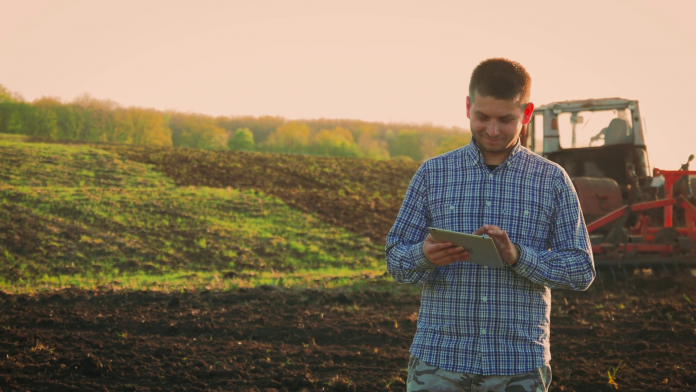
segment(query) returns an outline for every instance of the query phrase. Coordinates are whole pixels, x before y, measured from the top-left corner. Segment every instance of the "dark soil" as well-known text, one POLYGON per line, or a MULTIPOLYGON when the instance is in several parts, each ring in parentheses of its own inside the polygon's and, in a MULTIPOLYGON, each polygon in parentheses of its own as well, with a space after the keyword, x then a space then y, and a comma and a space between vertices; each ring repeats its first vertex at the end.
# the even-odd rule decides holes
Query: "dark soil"
MULTIPOLYGON (((162 391, 247 390, 402 391, 405 385, 408 349, 415 330, 420 296, 407 293, 394 285, 386 293, 374 290, 350 291, 285 290, 272 286, 226 293, 86 292, 69 290, 32 296, 0 294, 0 390, 5 391, 162 391)), ((607 370, 620 365, 615 378, 620 391, 696 391, 696 303, 696 284, 693 278, 652 277, 606 287, 598 281, 586 292, 554 291, 552 318, 553 391, 609 391, 607 370)))

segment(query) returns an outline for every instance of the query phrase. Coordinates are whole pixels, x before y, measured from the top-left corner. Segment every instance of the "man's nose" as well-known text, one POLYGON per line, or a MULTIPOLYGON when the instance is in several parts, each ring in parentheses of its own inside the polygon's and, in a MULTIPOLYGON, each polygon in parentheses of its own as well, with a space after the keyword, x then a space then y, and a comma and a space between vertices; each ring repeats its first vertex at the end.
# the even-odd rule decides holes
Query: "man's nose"
POLYGON ((487 134, 490 136, 494 137, 498 135, 499 133, 498 125, 497 121, 490 121, 486 129, 487 134))

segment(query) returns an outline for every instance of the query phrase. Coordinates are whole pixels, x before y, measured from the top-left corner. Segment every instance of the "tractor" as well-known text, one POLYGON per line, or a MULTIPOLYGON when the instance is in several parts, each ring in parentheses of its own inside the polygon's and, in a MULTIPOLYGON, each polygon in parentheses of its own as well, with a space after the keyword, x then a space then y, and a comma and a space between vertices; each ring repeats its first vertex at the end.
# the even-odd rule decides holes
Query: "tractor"
POLYGON ((576 190, 589 234, 598 275, 609 274, 614 280, 647 273, 660 274, 687 273, 690 277, 696 266, 696 180, 691 185, 690 176, 696 175, 696 171, 689 171, 689 164, 694 157, 690 156, 679 170, 650 169, 647 149, 644 138, 645 122, 640 113, 638 101, 619 98, 605 98, 556 102, 536 108, 530 122, 523 131, 521 141, 526 147, 563 167, 570 177, 576 190))

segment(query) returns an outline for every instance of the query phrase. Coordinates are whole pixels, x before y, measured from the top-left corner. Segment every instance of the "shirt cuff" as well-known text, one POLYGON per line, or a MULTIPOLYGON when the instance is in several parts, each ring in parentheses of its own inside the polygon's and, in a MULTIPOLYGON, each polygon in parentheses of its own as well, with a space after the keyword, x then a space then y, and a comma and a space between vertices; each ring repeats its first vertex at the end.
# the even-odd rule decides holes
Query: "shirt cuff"
POLYGON ((536 260, 537 256, 533 250, 528 247, 518 244, 520 248, 520 257, 517 263, 513 266, 511 268, 520 275, 524 277, 529 278, 534 275, 537 268, 537 264, 536 260))
POLYGON ((410 253, 411 259, 416 270, 422 271, 423 270, 429 270, 439 267, 437 265, 428 260, 423 251, 423 243, 419 243, 411 246, 410 253))

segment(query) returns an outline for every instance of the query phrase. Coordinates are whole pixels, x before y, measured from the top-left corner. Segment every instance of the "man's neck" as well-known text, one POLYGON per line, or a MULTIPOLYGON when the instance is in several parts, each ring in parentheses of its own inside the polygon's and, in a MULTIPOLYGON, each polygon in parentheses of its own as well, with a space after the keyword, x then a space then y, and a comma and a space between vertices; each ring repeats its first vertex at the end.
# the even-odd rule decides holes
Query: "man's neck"
POLYGON ((514 148, 514 146, 505 151, 496 153, 488 152, 481 150, 485 165, 499 165, 503 163, 509 157, 511 153, 514 148))

